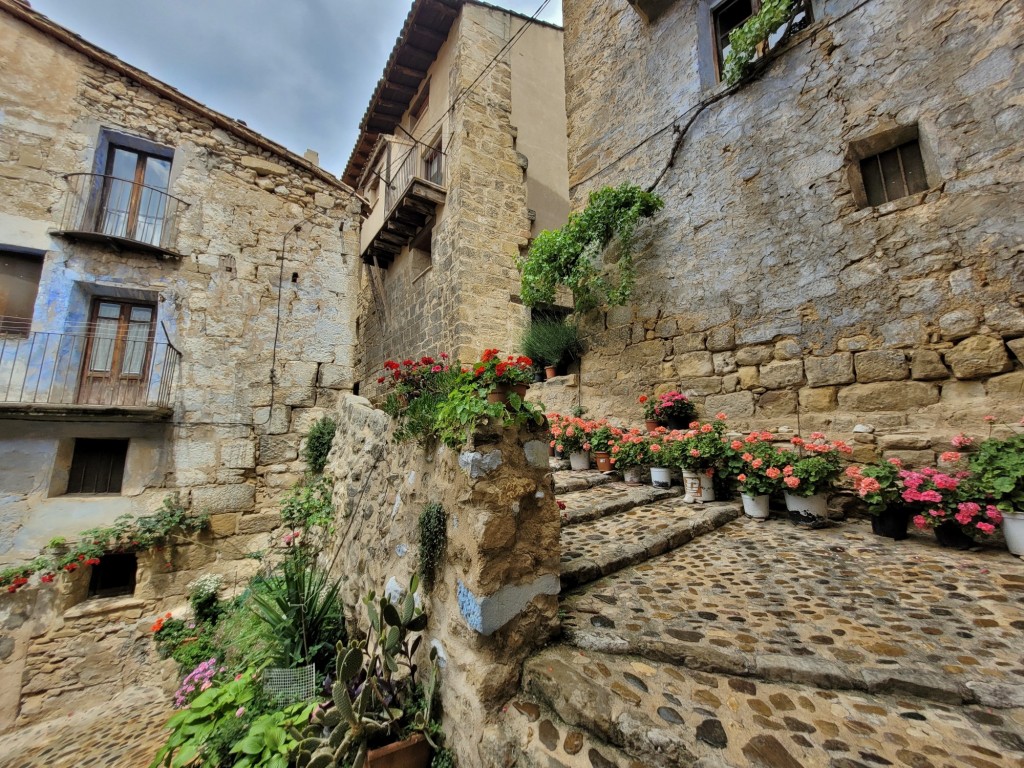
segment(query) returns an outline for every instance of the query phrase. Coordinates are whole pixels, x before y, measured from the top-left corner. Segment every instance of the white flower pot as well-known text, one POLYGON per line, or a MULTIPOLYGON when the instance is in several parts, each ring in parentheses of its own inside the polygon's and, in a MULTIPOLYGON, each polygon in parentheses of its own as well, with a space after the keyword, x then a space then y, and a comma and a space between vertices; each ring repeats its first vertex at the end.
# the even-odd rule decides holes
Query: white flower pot
POLYGON ((623 471, 624 482, 633 485, 638 485, 644 483, 644 468, 640 467, 629 467, 623 471))
POLYGON ((788 492, 784 492, 786 504, 789 511, 821 518, 827 517, 827 493, 819 493, 805 497, 793 495, 788 492))
POLYGON ((1012 554, 1019 556, 1024 555, 1024 512, 1015 512, 1003 513, 1002 531, 1009 550, 1012 554))
POLYGON ((650 470, 652 485, 661 488, 667 488, 671 487, 671 472, 669 468, 651 467, 650 470))
POLYGON ((590 459, 589 452, 574 452, 569 455, 571 469, 579 471, 582 470, 586 470, 590 468, 590 459))
POLYGON ((685 494, 682 500, 685 503, 701 503, 714 501, 715 497, 712 479, 702 472, 695 472, 684 470, 682 472, 685 494))
POLYGON ((741 494, 741 498, 743 506, 744 512, 749 517, 762 520, 769 518, 769 494, 764 494, 753 497, 746 494, 741 494))

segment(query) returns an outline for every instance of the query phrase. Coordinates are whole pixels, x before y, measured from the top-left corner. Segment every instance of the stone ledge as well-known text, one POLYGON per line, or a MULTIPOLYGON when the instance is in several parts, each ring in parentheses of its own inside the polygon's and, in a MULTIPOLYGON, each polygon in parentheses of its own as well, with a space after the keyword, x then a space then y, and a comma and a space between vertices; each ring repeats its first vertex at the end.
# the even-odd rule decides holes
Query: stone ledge
MULTIPOLYGON (((133 597, 117 597, 113 598, 96 598, 84 601, 66 610, 63 615, 64 619, 76 619, 125 612, 144 611, 148 604, 145 600, 133 597)), ((138 618, 138 615, 126 617, 127 618, 138 618)))

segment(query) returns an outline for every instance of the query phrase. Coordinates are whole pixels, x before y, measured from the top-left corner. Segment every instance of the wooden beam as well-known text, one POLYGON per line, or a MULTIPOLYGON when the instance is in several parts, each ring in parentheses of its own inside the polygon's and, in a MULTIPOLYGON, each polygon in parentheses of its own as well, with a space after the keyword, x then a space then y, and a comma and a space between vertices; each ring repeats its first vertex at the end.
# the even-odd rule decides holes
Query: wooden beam
POLYGON ((411 27, 411 33, 424 36, 439 48, 444 43, 447 38, 447 34, 443 34, 438 31, 422 25, 413 23, 411 27))

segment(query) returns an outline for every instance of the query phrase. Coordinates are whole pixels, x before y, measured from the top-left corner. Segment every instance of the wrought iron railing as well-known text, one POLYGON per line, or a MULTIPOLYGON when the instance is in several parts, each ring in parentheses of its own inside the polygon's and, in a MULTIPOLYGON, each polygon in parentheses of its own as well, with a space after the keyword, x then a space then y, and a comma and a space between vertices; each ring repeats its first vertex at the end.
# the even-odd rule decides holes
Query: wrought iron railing
POLYGON ((440 187, 444 187, 444 155, 439 148, 429 148, 420 144, 408 145, 392 142, 389 146, 389 165, 391 169, 391 177, 386 185, 385 198, 386 213, 390 213, 406 193, 414 180, 418 179, 430 182, 440 187))
POLYGON ((0 335, 0 403, 77 406, 107 406, 165 408, 170 406, 173 383, 182 354, 169 342, 157 342, 148 339, 108 338, 96 333, 35 333, 0 335), (96 372, 95 360, 105 355, 106 370, 96 372), (117 342, 117 354, 107 355, 105 346, 117 342))
POLYGON ((87 173, 72 173, 65 176, 70 187, 59 229, 66 233, 99 236, 136 244, 171 253, 175 252, 180 219, 189 204, 160 189, 107 175, 87 173))

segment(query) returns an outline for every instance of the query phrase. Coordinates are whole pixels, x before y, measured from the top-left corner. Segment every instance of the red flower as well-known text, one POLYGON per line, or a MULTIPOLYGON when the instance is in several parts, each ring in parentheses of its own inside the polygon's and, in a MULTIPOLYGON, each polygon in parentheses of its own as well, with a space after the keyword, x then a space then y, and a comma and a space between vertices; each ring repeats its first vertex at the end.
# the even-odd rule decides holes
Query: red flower
POLYGON ((50 583, 54 581, 54 575, 49 573, 48 573, 41 576, 41 582, 46 583, 50 583))

